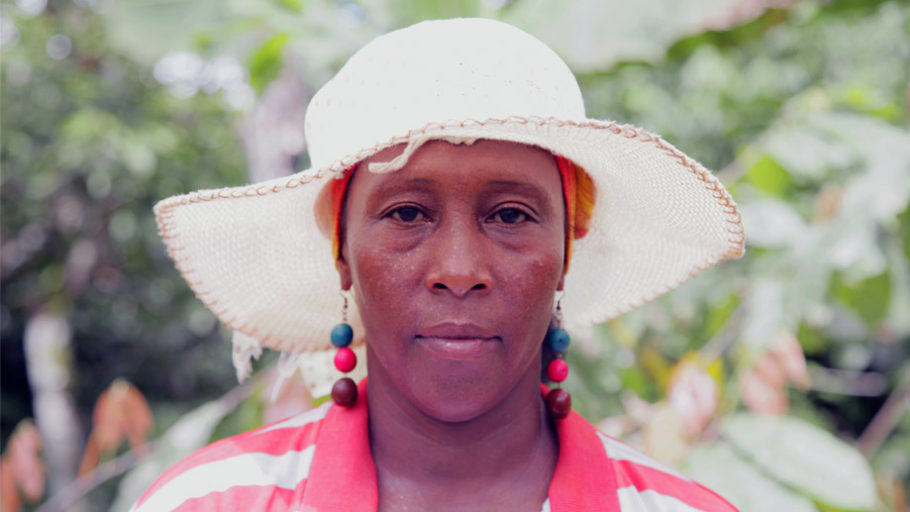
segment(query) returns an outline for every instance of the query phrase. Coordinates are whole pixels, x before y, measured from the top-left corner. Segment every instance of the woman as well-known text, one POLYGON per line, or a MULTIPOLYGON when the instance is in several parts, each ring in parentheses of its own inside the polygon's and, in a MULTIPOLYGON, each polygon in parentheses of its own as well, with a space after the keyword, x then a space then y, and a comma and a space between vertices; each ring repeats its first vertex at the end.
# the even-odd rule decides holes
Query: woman
POLYGON ((295 355, 338 347, 334 364, 345 373, 357 363, 350 346, 366 343, 369 384, 341 379, 331 391, 335 403, 205 448, 166 472, 137 503, 134 510, 374 510, 731 511, 731 505, 696 483, 601 434, 570 410, 568 393, 540 385, 545 361, 547 379, 561 382, 567 369, 560 356, 569 342, 557 324, 573 327, 604 321, 655 297, 700 271, 744 250, 738 214, 730 196, 706 170, 658 137, 636 129, 586 118, 580 93, 570 70, 548 47, 518 29, 492 20, 428 21, 378 38, 361 49, 314 97, 307 112, 306 133, 313 168, 288 178, 232 189, 199 192, 166 200, 157 207, 160 228, 174 261, 198 296, 235 332, 235 362, 241 368, 263 345, 295 355))

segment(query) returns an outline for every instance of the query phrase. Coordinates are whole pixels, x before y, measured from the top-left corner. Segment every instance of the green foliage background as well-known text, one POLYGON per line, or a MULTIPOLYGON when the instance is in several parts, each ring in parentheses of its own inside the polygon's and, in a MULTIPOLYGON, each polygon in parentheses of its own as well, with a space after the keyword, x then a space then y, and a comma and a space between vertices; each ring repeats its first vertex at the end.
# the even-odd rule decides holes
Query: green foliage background
MULTIPOLYGON (((716 172, 742 206, 749 244, 747 256, 701 275, 670 295, 609 324, 576 335, 569 387, 579 411, 593 421, 628 413, 628 393, 654 404, 664 401, 676 362, 692 354, 720 364, 721 411, 682 465, 736 497, 744 510, 785 510, 869 509, 811 489, 813 484, 776 475, 738 441, 737 431, 770 427, 742 422, 738 380, 779 332, 794 332, 808 357, 813 384, 809 391, 790 390, 791 416, 859 447, 875 414, 910 383, 910 110, 910 4, 904 1, 759 2, 724 0, 622 3, 585 0, 546 3, 542 0, 430 2, 404 0, 138 1, 116 3, 55 1, 33 16, 12 2, 3 2, 2 112, 0 258, 2 282, 2 444, 18 421, 33 414, 22 345, 26 321, 43 311, 65 317, 72 332, 72 392, 87 430, 94 399, 116 376, 130 379, 150 398, 161 433, 187 411, 234 387, 227 333, 183 285, 158 239, 150 207, 161 198, 192 190, 245 183, 246 165, 238 127, 250 110, 230 108, 224 90, 178 95, 155 79, 154 64, 171 51, 187 50, 208 61, 226 55, 245 65, 247 82, 261 97, 292 59, 308 90, 315 91, 353 51, 375 35, 425 18, 462 15, 491 16, 517 24, 551 44, 577 72, 590 116, 627 122, 657 132, 716 172), (73 47, 63 59, 49 57, 48 42, 56 34, 66 35, 73 47), (783 501, 756 499, 779 492, 783 501)), ((883 441, 866 448, 869 462, 854 462, 857 471, 910 483, 910 415, 905 397, 883 441)), ((262 405, 257 394, 213 431, 217 438, 255 425, 262 405)), ((118 491, 112 483, 89 495, 90 502, 104 509, 118 491)), ((887 494, 879 490, 879 506, 888 511, 887 494)), ((212 429, 228 411, 218 410, 212 429)))

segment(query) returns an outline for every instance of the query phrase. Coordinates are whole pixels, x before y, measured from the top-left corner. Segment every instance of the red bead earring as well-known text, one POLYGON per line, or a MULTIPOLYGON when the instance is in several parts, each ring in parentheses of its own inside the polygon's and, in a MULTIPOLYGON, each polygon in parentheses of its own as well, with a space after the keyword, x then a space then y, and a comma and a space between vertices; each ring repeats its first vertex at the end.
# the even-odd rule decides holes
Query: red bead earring
MULTIPOLYGON (((547 366, 547 378, 551 381, 558 384, 563 382, 568 377, 569 369, 564 357, 570 343, 570 337, 567 331, 560 327, 562 319, 561 298, 557 301, 554 319, 554 325, 548 330, 545 341, 556 356, 547 366)), ((554 388, 547 395, 545 401, 548 412, 553 419, 562 419, 568 416, 571 411, 571 396, 566 390, 559 388, 554 388)))
MULTIPOLYGON (((349 347, 353 339, 353 330, 347 321, 348 302, 347 297, 343 295, 344 300, 342 316, 342 323, 335 326, 331 332, 331 344, 339 349, 334 358, 334 365, 341 373, 348 373, 356 367, 357 361, 356 353, 349 347)), ((331 393, 332 398, 335 403, 344 407, 350 407, 356 402, 358 394, 357 384, 349 377, 343 377, 334 384, 331 393)))

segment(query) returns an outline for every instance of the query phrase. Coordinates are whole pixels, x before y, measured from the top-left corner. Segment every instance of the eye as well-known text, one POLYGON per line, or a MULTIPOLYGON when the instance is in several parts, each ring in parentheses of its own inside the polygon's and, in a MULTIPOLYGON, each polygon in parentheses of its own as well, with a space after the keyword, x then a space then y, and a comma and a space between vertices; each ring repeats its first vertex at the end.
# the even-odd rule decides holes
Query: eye
POLYGON ((505 224, 516 224, 531 220, 528 214, 520 209, 508 207, 510 208, 504 208, 499 210, 494 213, 493 217, 495 221, 505 224))
POLYGON ((400 222, 407 223, 415 222, 421 220, 425 217, 422 211, 418 207, 406 205, 395 208, 387 213, 386 215, 400 222))

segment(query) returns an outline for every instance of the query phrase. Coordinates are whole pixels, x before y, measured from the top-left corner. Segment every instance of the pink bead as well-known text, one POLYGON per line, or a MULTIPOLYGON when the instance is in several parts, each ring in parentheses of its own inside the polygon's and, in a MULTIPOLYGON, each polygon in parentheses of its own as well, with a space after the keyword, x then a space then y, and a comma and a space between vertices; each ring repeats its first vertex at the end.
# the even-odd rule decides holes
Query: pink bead
POLYGON ((355 353, 349 348, 345 347, 338 350, 335 356, 334 361, 335 367, 341 372, 345 373, 349 372, 355 368, 357 363, 357 358, 355 353))
POLYGON ((561 359, 555 359, 548 364, 547 371, 548 380, 555 382, 563 382, 566 378, 569 372, 567 363, 561 359))

